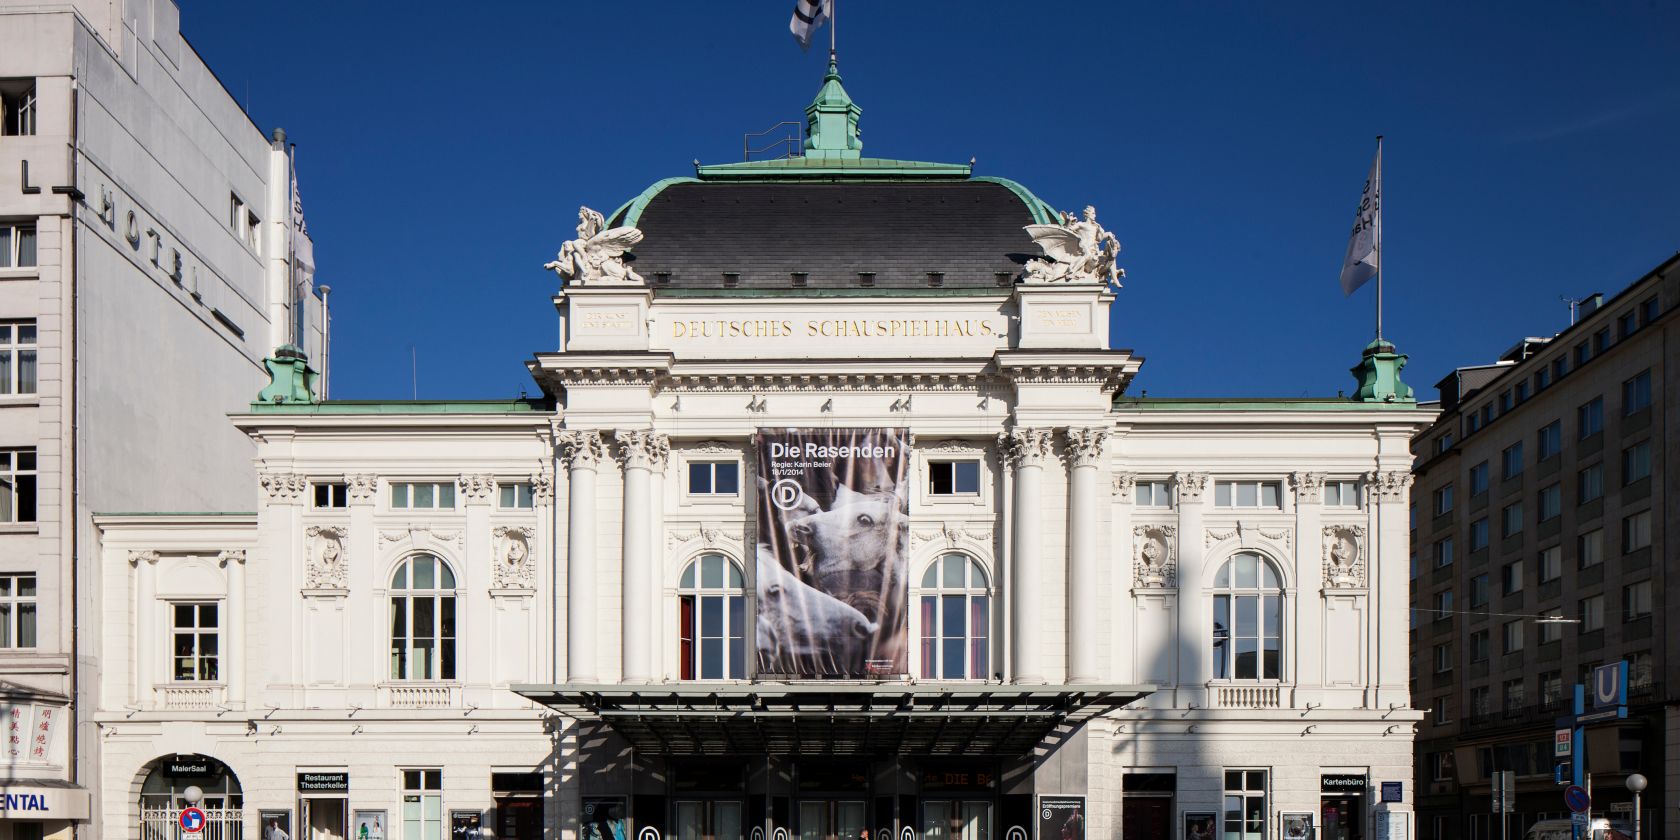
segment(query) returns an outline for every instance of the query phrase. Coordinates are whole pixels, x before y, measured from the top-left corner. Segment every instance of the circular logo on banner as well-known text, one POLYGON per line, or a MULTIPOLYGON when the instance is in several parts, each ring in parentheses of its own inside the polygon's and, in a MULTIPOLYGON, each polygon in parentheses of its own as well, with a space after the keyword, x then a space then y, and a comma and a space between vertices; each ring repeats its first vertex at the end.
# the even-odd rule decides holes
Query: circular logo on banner
POLYGON ((195 807, 187 807, 181 811, 178 820, 180 826, 183 831, 189 833, 197 833, 202 832, 205 826, 206 818, 203 811, 195 807))
POLYGON ((1041 813, 1041 818, 1046 820, 1051 819, 1052 813, 1049 808, 1044 808, 1041 813))
POLYGON ((803 494, 802 489, 798 482, 793 479, 781 479, 774 484, 771 490, 771 501, 778 508, 785 511, 792 510, 797 507, 803 494))

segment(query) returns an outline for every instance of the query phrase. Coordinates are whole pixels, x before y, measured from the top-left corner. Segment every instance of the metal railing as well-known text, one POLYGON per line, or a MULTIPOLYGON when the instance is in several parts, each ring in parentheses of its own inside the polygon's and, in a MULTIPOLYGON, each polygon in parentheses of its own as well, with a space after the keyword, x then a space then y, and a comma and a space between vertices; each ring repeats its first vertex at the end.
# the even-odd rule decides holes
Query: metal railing
POLYGON ((743 134, 743 160, 750 161, 755 159, 755 155, 762 160, 785 159, 803 156, 804 123, 796 121, 783 121, 761 132, 743 134), (764 144, 755 149, 754 144, 755 139, 768 137, 775 134, 774 139, 759 141, 764 144))
POLYGON ((140 812, 140 840, 244 840, 243 810, 238 808, 203 808, 204 825, 201 831, 194 833, 184 832, 180 822, 181 809, 172 808, 142 808, 140 812))

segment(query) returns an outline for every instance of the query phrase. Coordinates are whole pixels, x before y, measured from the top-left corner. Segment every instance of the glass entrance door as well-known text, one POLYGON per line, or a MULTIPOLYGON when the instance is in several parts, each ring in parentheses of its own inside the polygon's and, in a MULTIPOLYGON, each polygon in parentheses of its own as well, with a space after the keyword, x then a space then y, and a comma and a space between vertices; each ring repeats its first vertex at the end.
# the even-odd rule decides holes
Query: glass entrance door
POLYGON ((992 840, 992 803, 988 800, 928 800, 923 803, 923 832, 926 840, 992 840))
POLYGON ((675 840, 742 840, 742 805, 739 801, 719 800, 681 800, 676 803, 675 840))
POLYGON ((1361 806, 1361 797, 1355 795, 1345 796, 1333 796, 1325 795, 1322 800, 1321 821, 1321 840, 1363 840, 1363 816, 1361 806))
POLYGON ((862 800, 801 800, 799 808, 799 831, 801 840, 857 840, 867 830, 865 804, 862 800))

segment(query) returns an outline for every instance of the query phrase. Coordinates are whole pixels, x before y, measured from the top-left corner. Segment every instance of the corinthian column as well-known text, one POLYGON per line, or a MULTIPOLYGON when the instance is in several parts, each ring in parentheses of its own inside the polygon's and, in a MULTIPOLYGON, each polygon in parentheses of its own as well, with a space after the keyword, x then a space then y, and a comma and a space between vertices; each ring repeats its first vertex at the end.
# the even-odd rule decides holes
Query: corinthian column
POLYGON ((1011 561, 1013 565, 1011 603, 1012 664, 1015 683, 1043 683, 1041 633, 1044 605, 1042 557, 1043 548, 1041 496, 1043 461, 1051 456, 1052 432, 1046 429, 1015 429, 1001 439, 1009 462, 1014 469, 1013 540, 1011 561))
POLYGON ((599 463, 606 453, 598 431, 562 430, 556 437, 568 469, 569 497, 567 544, 567 680, 576 683, 595 682, 597 677, 595 631, 597 623, 596 602, 599 594, 596 590, 596 481, 599 463))
POLYGON ((669 436, 646 430, 614 432, 620 445, 618 454, 624 470, 624 511, 622 519, 623 570, 622 577, 622 618, 621 622, 622 656, 621 680, 630 683, 645 683, 651 680, 653 609, 655 582, 652 536, 654 529, 651 473, 663 470, 669 451, 669 436))
POLYGON ((1100 681, 1097 652, 1100 632, 1099 569, 1100 489, 1099 484, 1100 468, 1104 465, 1108 430, 1100 427, 1067 429, 1067 457, 1070 468, 1068 604, 1068 680, 1075 683, 1094 683, 1100 681))

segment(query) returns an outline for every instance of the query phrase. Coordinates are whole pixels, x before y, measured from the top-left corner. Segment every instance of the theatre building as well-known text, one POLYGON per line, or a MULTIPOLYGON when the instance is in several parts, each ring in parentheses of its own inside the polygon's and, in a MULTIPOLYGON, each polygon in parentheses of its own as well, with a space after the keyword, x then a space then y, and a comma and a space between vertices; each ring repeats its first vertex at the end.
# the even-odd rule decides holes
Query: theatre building
POLYGON ((358 836, 363 821, 408 840, 481 826, 504 838, 835 840, 1080 840, 1085 837, 1369 838, 1410 825, 1414 712, 1407 687, 1409 438, 1432 419, 1398 377, 1405 358, 1381 341, 1353 355, 1356 395, 1319 400, 1145 399, 1127 391, 1143 361, 1110 332, 1118 245, 1090 212, 1063 215, 1019 183, 955 165, 862 157, 854 106, 832 67, 812 105, 802 156, 714 165, 653 184, 610 214, 587 211, 555 262, 560 346, 529 361, 540 398, 500 402, 315 402, 303 360, 276 359, 277 381, 231 423, 255 441, 260 505, 251 515, 100 516, 102 836, 132 837, 176 817, 192 792, 219 826, 283 823, 292 836, 358 836))

